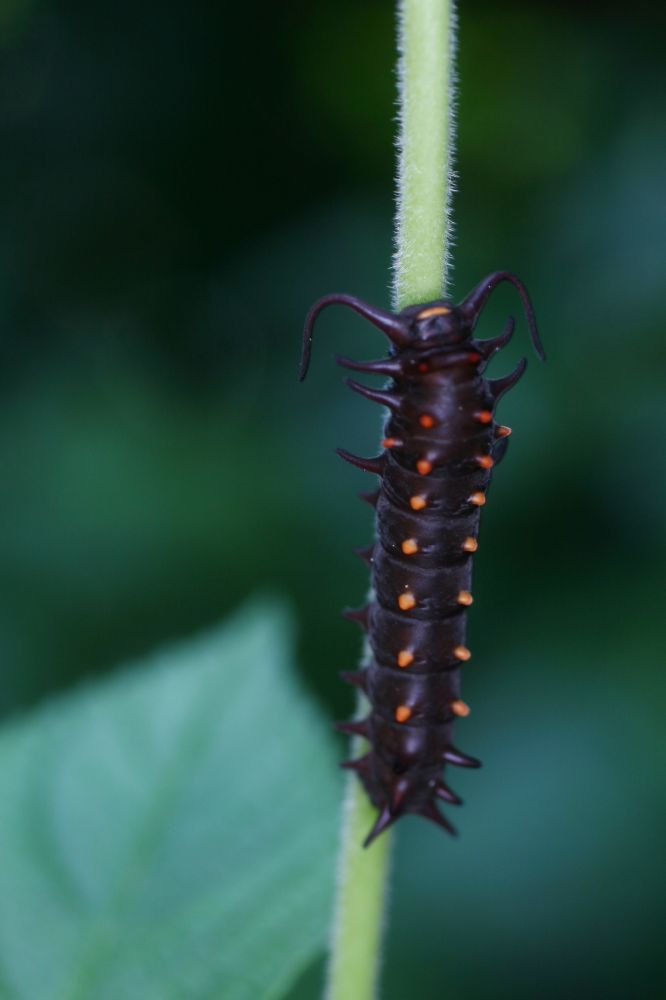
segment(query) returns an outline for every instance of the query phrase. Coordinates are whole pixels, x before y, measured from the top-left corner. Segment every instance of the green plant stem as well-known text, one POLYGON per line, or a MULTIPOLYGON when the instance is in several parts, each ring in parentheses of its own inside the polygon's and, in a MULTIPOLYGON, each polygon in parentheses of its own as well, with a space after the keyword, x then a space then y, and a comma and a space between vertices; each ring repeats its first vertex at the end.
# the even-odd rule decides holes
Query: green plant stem
MULTIPOLYGON (((400 124, 396 219, 396 250, 394 260, 394 302, 397 308, 438 298, 444 294, 451 224, 453 101, 453 66, 455 19, 453 0, 399 0, 399 33, 400 124)), ((355 775, 350 776, 346 787, 338 876, 338 888, 326 992, 327 1000, 371 1000, 376 995, 389 865, 391 834, 385 831, 366 851, 361 845, 378 815, 355 775)), ((364 740, 354 739, 351 746, 357 757, 364 748, 364 740)), ((359 699, 359 714, 367 710, 367 701, 359 699)))
POLYGON ((401 18, 400 105, 399 159, 396 204, 396 248, 394 258, 394 306, 399 309, 438 298, 445 293, 452 231, 451 208, 453 186, 455 15, 454 0, 402 0, 400 7, 401 18))
MULTIPOLYGON (((338 875, 338 894, 328 975, 327 1000, 368 1000, 374 996, 379 966, 391 839, 390 833, 384 833, 367 850, 361 845, 376 819, 377 811, 370 802, 358 778, 352 774, 347 779, 342 826, 338 875)), ((356 756, 368 747, 362 739, 353 739, 352 750, 356 756)), ((367 711, 367 702, 361 697, 358 709, 367 711)))

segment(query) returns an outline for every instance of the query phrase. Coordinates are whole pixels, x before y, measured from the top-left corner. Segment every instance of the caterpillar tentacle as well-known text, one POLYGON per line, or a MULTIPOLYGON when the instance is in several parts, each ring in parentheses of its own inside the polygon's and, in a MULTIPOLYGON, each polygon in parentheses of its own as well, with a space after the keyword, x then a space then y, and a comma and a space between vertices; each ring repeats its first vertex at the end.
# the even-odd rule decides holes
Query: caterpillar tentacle
POLYGON ((460 694, 461 671, 471 657, 465 637, 468 608, 472 603, 472 556, 477 551, 480 511, 487 501, 492 472, 506 454, 510 429, 496 422, 495 409, 501 397, 515 385, 525 370, 525 359, 508 375, 488 381, 482 374, 489 359, 510 341, 515 324, 511 317, 499 337, 481 342, 471 339, 478 317, 492 291, 504 280, 513 284, 521 296, 535 352, 544 358, 533 310, 525 286, 511 273, 498 270, 483 280, 458 307, 446 299, 411 307, 393 315, 346 295, 327 296, 312 307, 306 322, 299 376, 304 377, 309 363, 313 324, 321 309, 336 302, 354 309, 385 333, 392 345, 389 358, 363 362, 337 357, 343 368, 390 376, 392 383, 378 390, 348 379, 351 390, 389 408, 381 455, 363 459, 338 448, 338 453, 348 462, 379 477, 379 490, 360 496, 376 509, 376 539, 374 545, 356 552, 371 568, 371 602, 363 608, 343 612, 367 632, 368 661, 362 669, 341 675, 364 692, 371 706, 367 718, 338 724, 340 730, 366 738, 371 748, 364 756, 341 765, 356 772, 379 814, 365 841, 366 846, 404 814, 418 814, 454 834, 454 829, 440 811, 437 802, 459 805, 462 800, 442 780, 443 765, 477 769, 481 762, 454 747, 454 722, 470 713, 460 694))

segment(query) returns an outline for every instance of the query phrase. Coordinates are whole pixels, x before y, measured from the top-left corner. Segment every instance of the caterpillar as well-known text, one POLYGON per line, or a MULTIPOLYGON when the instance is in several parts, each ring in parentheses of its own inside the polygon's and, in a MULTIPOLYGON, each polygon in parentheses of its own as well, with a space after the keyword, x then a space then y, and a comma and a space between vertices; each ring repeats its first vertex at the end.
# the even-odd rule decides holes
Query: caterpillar
POLYGON ((343 612, 367 631, 367 662, 358 670, 341 674, 346 681, 362 689, 371 708, 366 719, 338 723, 339 730, 364 737, 370 748, 362 757, 341 764, 356 772, 378 813, 364 847, 405 814, 419 814, 455 835, 455 829, 439 807, 440 802, 457 805, 463 802, 442 778, 445 765, 477 769, 481 762, 456 748, 453 742, 454 720, 470 714, 460 691, 461 668, 472 656, 465 643, 467 612, 473 601, 471 590, 472 558, 477 549, 480 508, 485 504, 493 470, 506 454, 511 429, 495 422, 495 408, 501 397, 519 381, 528 363, 523 357, 511 374, 492 380, 482 375, 490 359, 511 340, 515 320, 510 316, 501 335, 489 340, 473 340, 475 325, 491 293, 503 280, 511 283, 520 295, 535 353, 545 359, 530 298, 524 284, 511 272, 498 271, 486 276, 458 306, 443 298, 391 313, 346 294, 330 294, 316 301, 305 320, 299 377, 302 382, 309 368, 314 322, 323 309, 336 303, 353 309, 386 335, 391 345, 387 358, 362 362, 336 355, 337 362, 348 370, 390 377, 386 387, 378 390, 347 377, 349 388, 388 409, 381 455, 364 459, 337 448, 340 457, 379 478, 377 491, 360 495, 376 508, 375 541, 368 549, 356 550, 371 569, 371 598, 365 607, 343 612))

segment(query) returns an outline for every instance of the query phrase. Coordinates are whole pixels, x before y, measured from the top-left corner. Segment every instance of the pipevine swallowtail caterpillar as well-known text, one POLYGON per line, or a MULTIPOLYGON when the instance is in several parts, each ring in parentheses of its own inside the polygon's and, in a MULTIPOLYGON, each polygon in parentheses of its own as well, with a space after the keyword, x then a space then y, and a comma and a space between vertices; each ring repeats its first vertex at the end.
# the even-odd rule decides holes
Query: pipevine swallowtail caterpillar
POLYGON ((437 804, 462 802, 441 778, 444 764, 476 769, 481 762, 453 746, 454 721, 470 712, 460 695, 461 666, 472 656, 465 644, 467 611, 473 600, 471 592, 472 557, 476 550, 481 506, 485 505, 492 471, 505 455, 511 430, 495 421, 495 405, 518 381, 527 366, 525 357, 508 376, 489 380, 482 375, 491 357, 509 342, 515 325, 511 317, 499 337, 487 340, 472 339, 477 320, 492 291, 503 281, 511 282, 520 294, 536 354, 545 359, 531 302, 524 284, 510 272, 498 271, 487 276, 458 306, 444 298, 390 313, 344 293, 325 296, 313 305, 306 318, 299 375, 301 381, 308 371, 314 323, 322 309, 334 304, 347 306, 371 322, 388 337, 391 346, 388 357, 362 363, 337 355, 337 363, 350 370, 390 377, 387 388, 377 389, 346 379, 351 389, 389 409, 380 456, 363 459, 338 448, 341 458, 380 478, 377 492, 363 495, 376 509, 375 544, 359 553, 371 568, 371 599, 364 608, 344 612, 367 631, 369 657, 363 668, 342 676, 363 690, 371 706, 367 719, 337 724, 343 732, 364 736, 371 747, 366 754, 341 766, 355 770, 379 815, 365 841, 366 846, 405 813, 420 814, 452 833, 456 832, 437 804))

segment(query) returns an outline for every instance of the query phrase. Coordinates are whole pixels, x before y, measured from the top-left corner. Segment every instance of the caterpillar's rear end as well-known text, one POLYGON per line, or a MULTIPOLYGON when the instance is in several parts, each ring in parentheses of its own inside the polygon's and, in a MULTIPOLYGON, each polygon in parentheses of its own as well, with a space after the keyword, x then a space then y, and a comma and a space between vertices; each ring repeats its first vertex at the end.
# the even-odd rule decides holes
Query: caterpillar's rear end
POLYGON ((342 457, 379 477, 379 490, 369 498, 376 508, 376 540, 363 554, 372 571, 372 600, 364 609, 346 613, 367 630, 372 659, 360 670, 344 676, 363 689, 371 706, 368 718, 340 725, 339 729, 364 736, 371 747, 364 757, 344 764, 356 770, 379 814, 366 845, 404 813, 419 813, 453 833, 454 829, 438 808, 438 800, 457 805, 461 801, 442 779, 443 766, 479 767, 479 761, 459 751, 453 743, 453 722, 470 711, 461 697, 460 669, 471 657, 465 640, 467 611, 472 602, 472 559, 478 547, 479 512, 486 501, 492 471, 505 454, 510 430, 494 420, 499 397, 516 383, 525 369, 525 359, 504 379, 488 380, 482 373, 491 356, 508 342, 514 329, 512 319, 498 339, 476 342, 471 337, 481 309, 497 284, 506 279, 519 288, 536 351, 543 358, 531 304, 523 284, 507 271, 490 274, 458 307, 445 300, 410 307, 397 314, 385 312, 345 295, 328 296, 314 305, 306 322, 300 378, 308 368, 313 324, 321 308, 334 303, 346 304, 378 326, 394 345, 390 357, 366 363, 337 358, 344 367, 391 376, 390 387, 379 391, 349 380, 350 387, 389 409, 381 456, 364 460, 341 451, 342 457))

